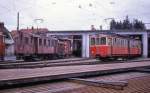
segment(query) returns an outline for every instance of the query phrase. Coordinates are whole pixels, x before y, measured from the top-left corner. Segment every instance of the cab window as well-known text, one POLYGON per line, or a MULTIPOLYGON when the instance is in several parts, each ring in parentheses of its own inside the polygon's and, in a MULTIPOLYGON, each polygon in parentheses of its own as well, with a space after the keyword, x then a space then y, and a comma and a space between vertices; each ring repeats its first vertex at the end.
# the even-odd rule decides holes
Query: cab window
POLYGON ((91 38, 91 45, 95 45, 95 38, 91 38))

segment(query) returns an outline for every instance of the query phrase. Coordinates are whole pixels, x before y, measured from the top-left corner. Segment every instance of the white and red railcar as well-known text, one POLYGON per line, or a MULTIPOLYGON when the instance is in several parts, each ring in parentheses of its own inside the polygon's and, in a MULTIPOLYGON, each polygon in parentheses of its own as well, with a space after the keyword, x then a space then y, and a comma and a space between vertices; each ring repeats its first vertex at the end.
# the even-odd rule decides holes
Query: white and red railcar
POLYGON ((101 59, 113 58, 117 58, 121 57, 123 58, 132 57, 136 57, 141 55, 141 49, 142 45, 140 40, 137 40, 133 39, 123 36, 115 34, 97 34, 95 35, 90 35, 90 57, 95 57, 101 59))

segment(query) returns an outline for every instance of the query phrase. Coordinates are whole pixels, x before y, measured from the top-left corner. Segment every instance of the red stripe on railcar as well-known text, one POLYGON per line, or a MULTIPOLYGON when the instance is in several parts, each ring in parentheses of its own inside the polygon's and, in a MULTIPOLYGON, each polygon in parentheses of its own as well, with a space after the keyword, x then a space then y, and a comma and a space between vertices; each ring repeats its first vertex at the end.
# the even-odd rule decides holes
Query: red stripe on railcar
POLYGON ((104 58, 110 56, 110 46, 102 45, 98 45, 94 46, 91 46, 90 49, 90 56, 94 57, 98 56, 104 58))
POLYGON ((96 54, 96 46, 90 46, 90 57, 95 58, 96 54))
POLYGON ((110 55, 109 52, 109 47, 105 45, 101 45, 96 47, 97 48, 97 52, 96 55, 99 55, 101 57, 108 57, 110 55))

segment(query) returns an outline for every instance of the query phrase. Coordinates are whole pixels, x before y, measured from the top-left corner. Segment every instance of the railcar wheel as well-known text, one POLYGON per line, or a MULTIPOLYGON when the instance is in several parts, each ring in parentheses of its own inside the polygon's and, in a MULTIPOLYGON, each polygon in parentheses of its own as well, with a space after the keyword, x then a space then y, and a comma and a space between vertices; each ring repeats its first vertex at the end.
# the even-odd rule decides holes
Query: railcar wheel
POLYGON ((110 60, 107 58, 99 58, 99 60, 103 61, 101 62, 106 62, 110 60))

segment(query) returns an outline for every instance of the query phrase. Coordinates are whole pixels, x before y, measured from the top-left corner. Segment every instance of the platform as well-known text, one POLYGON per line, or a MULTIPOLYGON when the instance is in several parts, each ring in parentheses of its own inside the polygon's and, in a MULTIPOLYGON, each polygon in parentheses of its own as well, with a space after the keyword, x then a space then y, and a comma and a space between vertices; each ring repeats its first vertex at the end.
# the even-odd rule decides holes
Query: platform
POLYGON ((1 69, 0 72, 0 87, 3 86, 18 84, 25 83, 29 83, 41 81, 47 81, 59 79, 62 79, 76 77, 84 76, 95 75, 105 74, 117 72, 130 71, 137 69, 137 68, 150 67, 150 61, 146 61, 148 62, 142 62, 124 63, 107 64, 91 65, 86 65, 74 66, 70 66, 52 67, 41 68, 29 69, 1 69))

